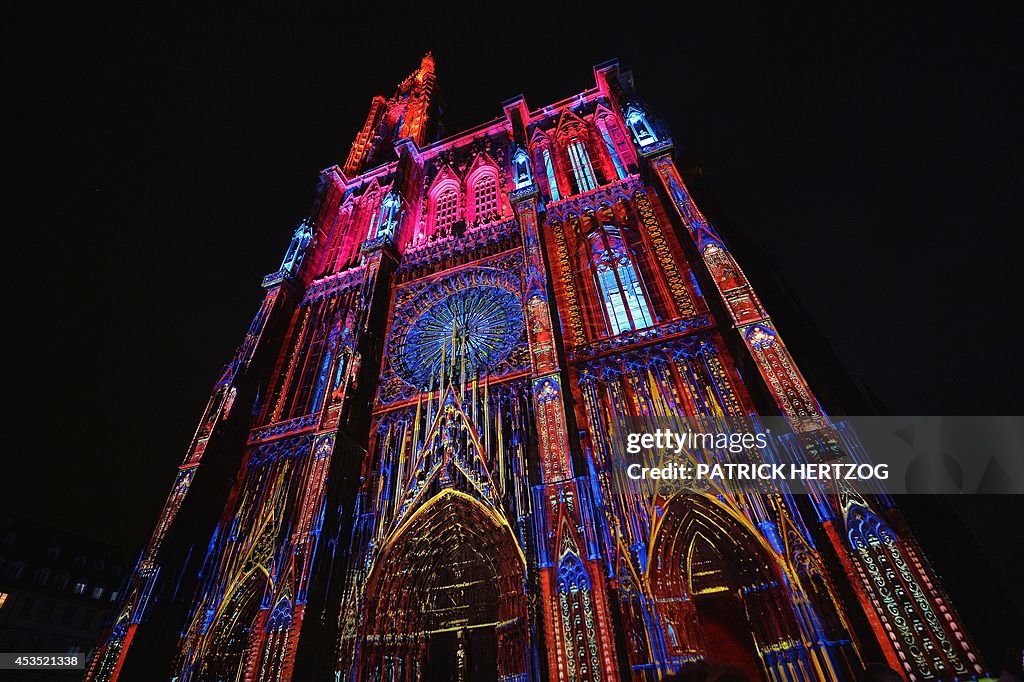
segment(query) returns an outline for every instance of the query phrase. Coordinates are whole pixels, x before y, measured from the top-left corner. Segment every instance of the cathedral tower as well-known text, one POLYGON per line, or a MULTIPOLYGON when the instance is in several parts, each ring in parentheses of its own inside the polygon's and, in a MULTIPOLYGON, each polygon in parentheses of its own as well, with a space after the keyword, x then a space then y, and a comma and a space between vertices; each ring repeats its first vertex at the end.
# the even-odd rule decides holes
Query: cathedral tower
MULTIPOLYGON (((87 676, 91 680, 656 680, 692 660, 726 660, 763 680, 849 680, 869 660, 883 660, 915 680, 976 678, 984 667, 935 576, 889 498, 838 487, 818 487, 807 498, 710 487, 684 490, 624 478, 626 433, 639 426, 758 422, 760 413, 782 415, 791 431, 777 457, 810 463, 853 452, 857 439, 825 413, 725 240, 695 203, 669 133, 634 91, 631 74, 614 62, 596 66, 594 87, 533 111, 521 97, 505 102, 500 118, 437 141, 435 64, 429 54, 389 99, 376 96, 344 164, 323 170, 309 217, 298 223, 279 269, 264 279, 265 298, 236 352, 217 381, 155 529, 87 676)), ((722 453, 707 449, 692 456, 718 462, 722 453)))

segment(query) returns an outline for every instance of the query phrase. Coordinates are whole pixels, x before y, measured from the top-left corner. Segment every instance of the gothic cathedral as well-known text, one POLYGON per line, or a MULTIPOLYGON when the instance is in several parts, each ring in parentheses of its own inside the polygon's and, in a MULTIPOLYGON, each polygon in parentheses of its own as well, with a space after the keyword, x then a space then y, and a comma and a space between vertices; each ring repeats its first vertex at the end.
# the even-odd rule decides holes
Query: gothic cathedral
MULTIPOLYGON (((634 92, 632 74, 613 61, 594 68, 594 87, 534 110, 520 96, 504 103, 502 116, 464 132, 441 137, 433 58, 429 54, 390 98, 376 97, 343 165, 322 170, 309 217, 299 223, 279 270, 264 278, 265 300, 216 384, 121 606, 90 665, 87 680, 592 681, 657 680, 695 660, 725 661, 760 681, 851 680, 868 661, 883 661, 911 680, 971 679, 984 673, 983 663, 927 561, 889 498, 833 487, 809 495, 751 494, 713 487, 684 490, 618 477, 630 426, 783 417, 789 429, 787 457, 809 462, 859 446, 856 439, 826 414, 726 242, 695 201, 667 128, 634 92)), ((712 462, 719 452, 693 454, 712 462)))

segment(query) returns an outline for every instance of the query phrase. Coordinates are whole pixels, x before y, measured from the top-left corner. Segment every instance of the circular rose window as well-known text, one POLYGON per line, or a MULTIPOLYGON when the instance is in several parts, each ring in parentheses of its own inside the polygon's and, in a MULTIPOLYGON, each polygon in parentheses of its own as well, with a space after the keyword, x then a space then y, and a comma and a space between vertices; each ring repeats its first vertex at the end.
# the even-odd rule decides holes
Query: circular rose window
POLYGON ((407 382, 424 389, 443 372, 448 376, 459 376, 464 361, 467 379, 477 372, 486 373, 508 357, 521 337, 524 327, 522 307, 518 295, 506 287, 489 284, 480 284, 448 293, 441 298, 423 297, 411 302, 412 306, 425 305, 425 309, 413 318, 400 340, 396 370, 407 382))

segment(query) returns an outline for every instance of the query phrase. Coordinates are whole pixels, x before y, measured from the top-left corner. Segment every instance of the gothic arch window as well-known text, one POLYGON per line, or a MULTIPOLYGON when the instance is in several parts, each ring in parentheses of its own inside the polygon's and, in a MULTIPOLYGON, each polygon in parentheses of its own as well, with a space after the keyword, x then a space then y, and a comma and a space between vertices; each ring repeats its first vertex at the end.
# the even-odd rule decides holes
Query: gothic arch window
POLYGON ((457 221, 459 206, 459 193, 457 187, 453 184, 449 184, 439 191, 434 199, 433 226, 432 234, 441 237, 449 235, 453 224, 457 221))
POLYGON ((462 182, 449 167, 442 165, 427 191, 426 201, 427 209, 425 219, 418 229, 413 239, 413 245, 451 237, 455 226, 464 215, 465 201, 462 182))
POLYGON ((360 234, 364 235, 360 240, 367 240, 373 238, 379 215, 381 195, 379 189, 375 189, 364 194, 360 202, 359 216, 358 221, 360 234))
POLYGON ((498 188, 497 179, 493 172, 487 172, 476 179, 473 185, 473 222, 478 223, 485 222, 498 218, 500 213, 498 195, 498 188))
POLYGON ((588 258, 589 266, 598 293, 600 297, 609 336, 616 336, 626 331, 648 328, 655 323, 649 297, 635 261, 635 255, 627 245, 619 228, 606 225, 587 234, 588 258))
POLYGON ((311 411, 316 412, 322 408, 326 393, 329 389, 331 370, 334 357, 334 351, 337 345, 338 333, 338 328, 335 326, 328 335, 327 341, 323 345, 322 359, 320 363, 320 369, 317 375, 314 393, 312 398, 311 411))
POLYGON ((579 192, 586 192, 595 189, 597 185, 592 164, 584 142, 578 138, 574 138, 567 144, 567 151, 574 176, 579 192))
POLYGON ((292 358, 299 358, 288 371, 281 376, 268 401, 262 418, 269 422, 303 416, 322 409, 329 396, 337 387, 337 373, 331 378, 332 368, 338 366, 336 360, 338 351, 339 327, 344 319, 344 307, 350 304, 339 298, 317 300, 300 308, 295 312, 294 329, 287 345, 292 358))
POLYGON ((608 154, 612 161, 617 175, 619 179, 624 179, 627 174, 620 155, 609 130, 608 123, 608 116, 597 119, 597 125, 608 154))
POLYGON ((328 233, 334 235, 320 269, 320 276, 326 276, 346 266, 347 262, 351 259, 361 242, 353 236, 349 227, 352 211, 351 205, 341 205, 333 217, 328 233))
POLYGON ((560 201, 560 196, 556 177, 549 148, 545 147, 542 150, 542 156, 549 189, 550 196, 552 201, 560 201))

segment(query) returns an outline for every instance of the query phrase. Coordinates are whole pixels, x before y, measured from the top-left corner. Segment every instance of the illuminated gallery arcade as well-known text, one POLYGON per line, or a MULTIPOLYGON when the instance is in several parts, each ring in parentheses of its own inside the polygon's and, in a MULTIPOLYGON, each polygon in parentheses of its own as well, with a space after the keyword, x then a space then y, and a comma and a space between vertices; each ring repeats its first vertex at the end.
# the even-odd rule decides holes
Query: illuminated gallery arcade
MULTIPOLYGON (((691 169, 679 162, 679 142, 633 88, 632 74, 614 61, 594 67, 592 87, 557 102, 508 101, 494 120, 438 140, 435 63, 429 54, 389 97, 375 96, 345 162, 322 171, 308 217, 297 222, 280 268, 263 279, 263 301, 214 387, 156 525, 86 679, 138 679, 152 673, 175 680, 585 681, 657 680, 696 660, 727 660, 756 680, 852 680, 868 661, 880 660, 916 680, 977 677, 985 668, 947 595, 890 497, 863 495, 837 481, 821 481, 808 496, 745 493, 713 481, 697 484, 616 476, 630 462, 626 436, 637 428, 714 428, 724 420, 753 425, 760 413, 782 415, 790 432, 779 447, 747 449, 757 461, 810 463, 824 454, 861 456, 859 442, 826 413, 733 252, 693 197, 691 169)), ((729 452, 697 447, 686 452, 694 465, 732 462, 729 452)))

